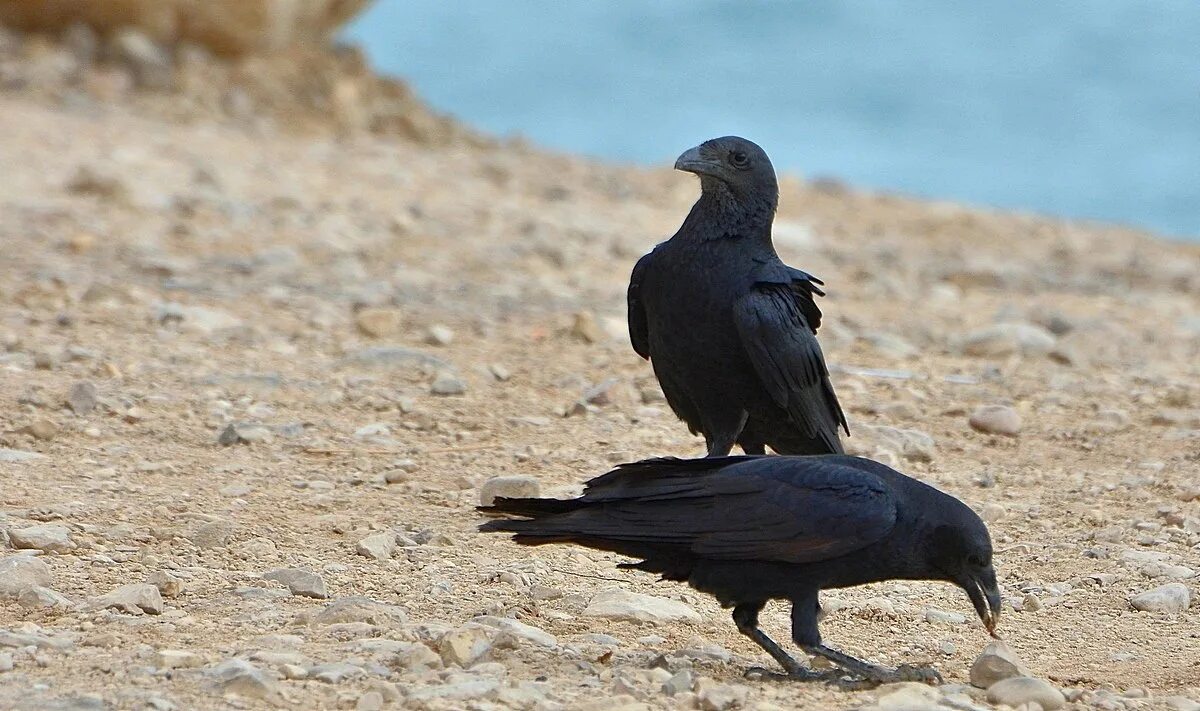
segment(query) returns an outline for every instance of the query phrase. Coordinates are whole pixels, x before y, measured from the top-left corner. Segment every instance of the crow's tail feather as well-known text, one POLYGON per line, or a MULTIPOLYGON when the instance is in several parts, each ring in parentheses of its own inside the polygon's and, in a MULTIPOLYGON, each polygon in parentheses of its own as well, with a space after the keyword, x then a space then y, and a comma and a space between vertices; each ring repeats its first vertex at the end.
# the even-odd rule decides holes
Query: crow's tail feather
POLYGON ((579 503, 575 500, 569 500, 542 498, 517 498, 497 497, 490 506, 478 506, 477 510, 487 515, 496 516, 518 516, 534 518, 569 512, 579 507, 579 503))

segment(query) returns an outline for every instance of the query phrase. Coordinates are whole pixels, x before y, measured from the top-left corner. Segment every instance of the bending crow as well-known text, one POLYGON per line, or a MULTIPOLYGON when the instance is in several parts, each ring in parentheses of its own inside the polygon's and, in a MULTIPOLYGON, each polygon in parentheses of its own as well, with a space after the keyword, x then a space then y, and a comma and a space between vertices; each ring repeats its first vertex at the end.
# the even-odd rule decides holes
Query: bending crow
POLYGON ((892 579, 942 580, 962 587, 989 632, 994 632, 1001 608, 989 534, 983 522, 959 500, 874 461, 841 455, 799 457, 736 457, 693 459, 654 459, 623 466, 589 482, 583 495, 575 499, 498 499, 482 512, 506 517, 480 525, 480 530, 510 532, 521 545, 568 543, 622 554, 639 560, 620 566, 656 573, 714 596, 724 607, 732 607, 736 627, 775 659, 791 679, 810 680, 828 677, 802 666, 758 628, 758 615, 769 599, 791 601, 792 638, 805 652, 825 657, 846 671, 871 682, 939 679, 933 669, 904 666, 887 670, 825 646, 818 628, 820 591, 892 579))

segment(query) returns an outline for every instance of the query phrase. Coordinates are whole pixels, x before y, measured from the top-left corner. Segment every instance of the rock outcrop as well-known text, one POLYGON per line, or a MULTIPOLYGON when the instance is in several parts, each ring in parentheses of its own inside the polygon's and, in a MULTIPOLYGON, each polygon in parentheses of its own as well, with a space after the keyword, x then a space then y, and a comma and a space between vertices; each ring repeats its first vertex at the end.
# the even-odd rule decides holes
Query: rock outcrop
POLYGON ((166 44, 187 41, 204 46, 219 54, 235 56, 274 51, 305 43, 324 43, 338 28, 368 5, 371 0, 0 0, 0 23, 26 30, 57 32, 81 21, 104 33, 111 33, 123 28, 136 27, 160 43, 166 44))

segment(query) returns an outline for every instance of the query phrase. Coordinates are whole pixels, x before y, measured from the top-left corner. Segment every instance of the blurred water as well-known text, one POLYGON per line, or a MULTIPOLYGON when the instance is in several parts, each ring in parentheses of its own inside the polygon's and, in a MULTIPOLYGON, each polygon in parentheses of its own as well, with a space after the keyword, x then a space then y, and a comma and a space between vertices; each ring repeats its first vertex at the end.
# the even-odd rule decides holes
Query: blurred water
POLYGON ((622 161, 666 164, 685 148, 710 137, 736 132, 764 145, 778 169, 810 176, 834 176, 862 186, 976 203, 1133 224, 1189 239, 1200 239, 1200 3, 1193 0, 1013 0, 965 3, 948 0, 878 0, 868 3, 714 0, 381 0, 348 29, 348 37, 365 45, 377 68, 404 76, 431 104, 491 133, 520 133, 546 146, 622 161))

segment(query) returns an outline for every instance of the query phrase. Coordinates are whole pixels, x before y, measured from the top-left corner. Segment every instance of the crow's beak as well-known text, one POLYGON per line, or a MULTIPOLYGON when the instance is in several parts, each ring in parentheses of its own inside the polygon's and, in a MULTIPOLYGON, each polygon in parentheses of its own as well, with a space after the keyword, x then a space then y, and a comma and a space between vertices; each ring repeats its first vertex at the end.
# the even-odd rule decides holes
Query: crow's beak
POLYGON ((967 592, 980 619, 991 636, 998 638, 995 632, 1002 609, 1002 601, 996 580, 994 570, 990 568, 977 576, 969 576, 958 584, 967 592))
POLYGON ((674 165, 675 169, 680 171, 689 172, 699 175, 706 175, 715 176, 720 166, 716 163, 705 159, 701 154, 699 145, 688 150, 678 157, 674 165))

